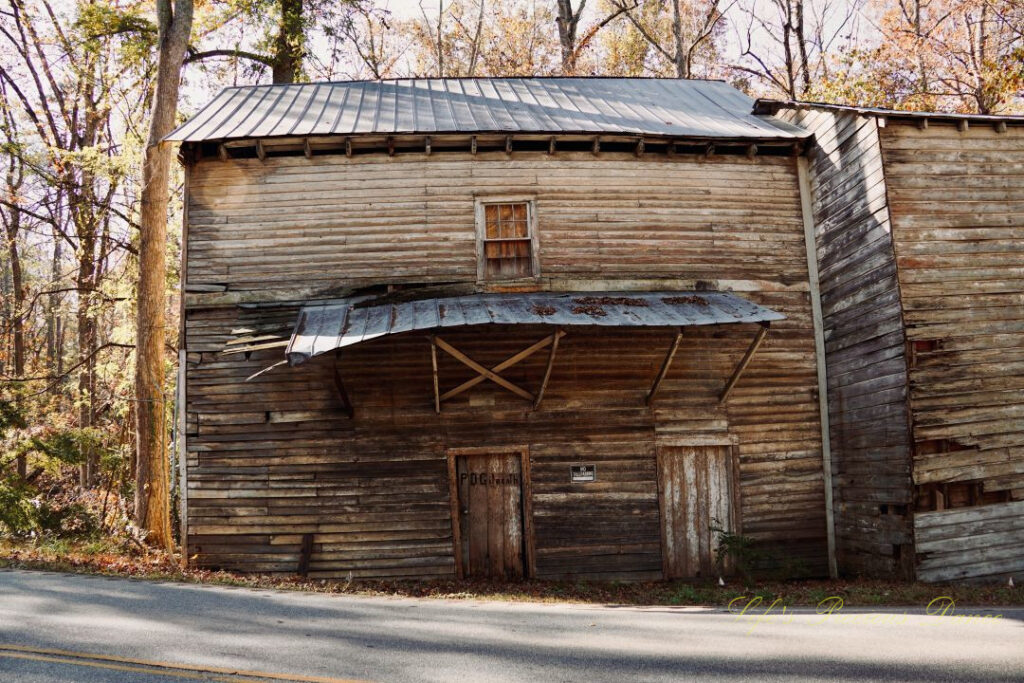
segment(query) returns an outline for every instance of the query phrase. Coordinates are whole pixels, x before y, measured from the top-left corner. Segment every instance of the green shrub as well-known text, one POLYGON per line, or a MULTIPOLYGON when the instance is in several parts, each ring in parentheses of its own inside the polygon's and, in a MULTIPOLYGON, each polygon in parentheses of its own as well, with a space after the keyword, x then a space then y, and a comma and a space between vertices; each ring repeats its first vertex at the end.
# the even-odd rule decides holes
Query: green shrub
POLYGON ((0 478, 0 532, 5 535, 16 536, 25 536, 37 529, 36 509, 30 498, 31 488, 16 479, 8 479, 0 478))

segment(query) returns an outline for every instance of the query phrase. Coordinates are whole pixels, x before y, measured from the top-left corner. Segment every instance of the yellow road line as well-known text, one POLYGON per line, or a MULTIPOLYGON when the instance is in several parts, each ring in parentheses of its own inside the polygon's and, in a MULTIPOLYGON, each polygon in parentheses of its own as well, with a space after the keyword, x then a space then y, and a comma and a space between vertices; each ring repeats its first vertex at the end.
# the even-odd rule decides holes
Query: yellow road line
POLYGON ((0 657, 5 657, 92 667, 121 671, 144 673, 190 679, 253 682, 272 680, 287 681, 298 683, 366 683, 351 679, 342 679, 327 677, 315 677, 244 670, 220 667, 190 666, 158 661, 154 661, 47 648, 36 648, 13 645, 0 645, 0 657), (220 676, 211 679, 209 674, 217 674, 220 676))
POLYGON ((69 664, 77 666, 100 668, 107 670, 143 673, 152 675, 182 678, 198 680, 210 680, 226 683, 232 681, 246 683, 259 683, 267 679, 242 678, 218 676, 213 677, 197 672, 193 673, 164 668, 156 668, 89 661, 78 658, 73 659, 47 655, 38 655, 26 653, 0 652, 1 657, 56 663, 69 664))

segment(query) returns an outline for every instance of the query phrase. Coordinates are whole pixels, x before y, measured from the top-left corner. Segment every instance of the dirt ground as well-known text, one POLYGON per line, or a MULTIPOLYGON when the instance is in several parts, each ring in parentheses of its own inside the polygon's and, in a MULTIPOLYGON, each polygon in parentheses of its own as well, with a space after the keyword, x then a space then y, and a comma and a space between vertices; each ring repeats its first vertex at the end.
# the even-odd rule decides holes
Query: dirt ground
POLYGON ((144 579, 360 595, 542 602, 568 602, 598 604, 682 606, 726 606, 740 598, 760 600, 761 605, 816 606, 839 597, 847 607, 906 605, 923 607, 942 596, 954 599, 958 604, 984 606, 1024 606, 1024 585, 1010 585, 1010 581, 985 584, 936 584, 908 583, 856 578, 832 580, 810 579, 795 581, 755 580, 746 585, 737 579, 710 582, 488 581, 332 581, 291 577, 251 575, 182 567, 179 556, 133 548, 112 548, 98 543, 38 543, 0 541, 0 567, 112 575, 144 579))

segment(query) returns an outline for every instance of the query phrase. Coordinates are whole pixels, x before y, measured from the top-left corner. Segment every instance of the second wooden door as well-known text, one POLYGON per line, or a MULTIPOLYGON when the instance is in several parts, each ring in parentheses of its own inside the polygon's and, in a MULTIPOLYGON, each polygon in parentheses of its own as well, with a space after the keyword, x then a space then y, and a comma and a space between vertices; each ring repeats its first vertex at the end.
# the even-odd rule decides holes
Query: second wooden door
POLYGON ((719 530, 737 533, 735 519, 736 507, 733 502, 735 488, 731 447, 725 446, 702 446, 690 447, 668 446, 659 448, 658 455, 659 492, 662 512, 664 569, 667 578, 691 578, 713 576, 719 530))

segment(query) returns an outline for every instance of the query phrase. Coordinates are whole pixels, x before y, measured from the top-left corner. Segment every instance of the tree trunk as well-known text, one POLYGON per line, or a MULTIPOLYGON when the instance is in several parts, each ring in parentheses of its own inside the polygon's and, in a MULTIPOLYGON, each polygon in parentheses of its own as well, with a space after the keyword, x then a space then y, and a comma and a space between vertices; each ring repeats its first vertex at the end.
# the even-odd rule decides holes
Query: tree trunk
MULTIPOLYGON (((13 352, 13 377, 23 377, 25 373, 24 308, 25 300, 25 293, 21 260, 17 242, 20 229, 21 217, 20 210, 12 207, 7 225, 8 256, 9 260, 13 307, 10 318, 11 323, 13 352)), ((25 453, 16 456, 16 465, 18 476, 23 479, 27 476, 27 462, 25 453)))
MULTIPOLYGON (((87 225, 79 229, 79 265, 75 282, 78 293, 78 305, 76 316, 78 339, 78 351, 81 364, 78 377, 79 428, 93 427, 95 395, 95 378, 96 320, 93 308, 95 273, 95 237, 92 226, 87 225)), ((93 484, 95 472, 95 453, 87 452, 83 454, 85 459, 80 468, 80 486, 86 488, 93 484)))
POLYGON ((305 44, 305 40, 303 16, 303 0, 280 0, 281 21, 275 43, 275 55, 272 76, 273 83, 294 83, 301 70, 305 44))
POLYGON ((800 96, 806 96, 810 90, 811 84, 811 77, 805 32, 804 11, 804 0, 795 0, 795 5, 796 21, 794 29, 794 35, 797 45, 797 49, 800 62, 800 71, 802 79, 802 85, 800 91, 800 96))
POLYGON ((170 549, 172 545, 169 513, 169 465, 165 426, 164 364, 166 273, 166 232, 168 197, 168 179, 171 160, 171 148, 161 141, 173 128, 177 106, 181 67, 191 31, 193 7, 191 0, 157 0, 158 28, 158 63, 152 113, 144 159, 141 198, 139 260, 139 275, 136 330, 137 350, 135 377, 137 448, 135 510, 136 523, 148 532, 147 538, 155 545, 170 549))
POLYGON ((576 68, 576 46, 578 26, 580 15, 587 0, 582 1, 578 12, 574 12, 571 0, 558 0, 557 4, 558 14, 557 22, 560 44, 562 76, 575 76, 576 68))
POLYGON ((690 78, 690 71, 688 62, 685 58, 683 47, 683 31, 681 17, 680 0, 673 0, 673 8, 672 27, 674 48, 673 59, 676 70, 676 78, 686 79, 690 78))

